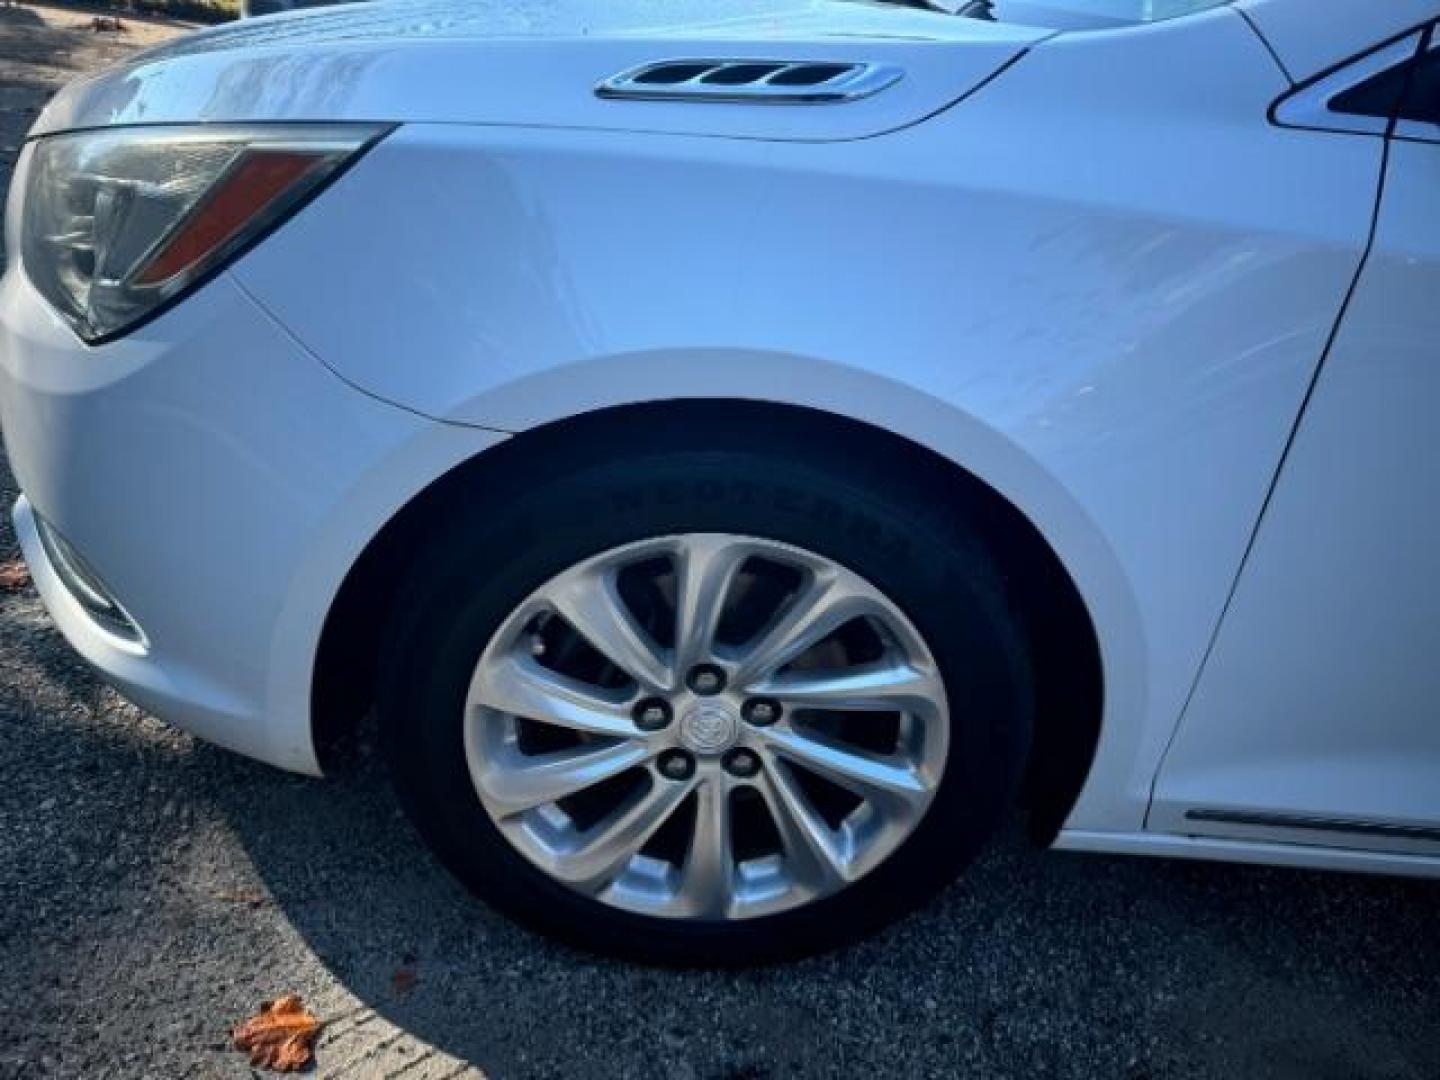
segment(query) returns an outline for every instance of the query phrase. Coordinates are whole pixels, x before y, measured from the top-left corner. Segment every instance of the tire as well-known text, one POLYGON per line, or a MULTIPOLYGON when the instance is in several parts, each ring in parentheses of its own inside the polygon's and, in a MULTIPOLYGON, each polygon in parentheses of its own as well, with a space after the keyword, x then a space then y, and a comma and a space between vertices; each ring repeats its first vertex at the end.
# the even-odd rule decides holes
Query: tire
MULTIPOLYGON (((612 441, 604 452, 557 453, 529 464, 524 483, 499 497, 493 487, 450 516, 412 563, 383 653, 379 709, 388 757, 401 803, 433 851, 473 892, 518 921, 581 948, 652 963, 692 966, 755 964, 821 951, 865 936, 921 903, 958 876, 990 837, 1015 799, 1029 744, 1032 692, 1027 648, 997 565, 974 525, 944 501, 948 487, 836 454, 814 439, 744 436, 699 425, 627 447, 612 441), (779 849, 752 865, 773 874, 783 892, 744 894, 748 917, 723 917, 699 900, 688 918, 656 914, 623 877, 628 899, 611 903, 552 878, 532 851, 535 831, 505 832, 494 817, 479 793, 503 755, 486 732, 502 730, 511 755, 530 722, 466 703, 473 692, 485 696, 500 679, 475 678, 479 663, 512 663, 509 626, 539 589, 599 555, 632 572, 628 547, 664 537, 750 537, 778 555, 744 563, 746 598, 776 577, 783 593, 786 558, 819 558, 872 587, 900 616, 850 625, 846 642, 818 646, 882 667, 917 634, 943 684, 946 719, 933 701, 920 702, 913 717, 879 717, 909 753, 933 755, 910 771, 930 778, 923 811, 909 789, 894 803, 883 791, 844 827, 885 855, 853 880, 836 886, 820 855, 785 846, 780 802, 763 802, 779 849), (931 734, 944 724, 943 754, 931 734)), ((672 717, 665 737, 688 739, 678 756, 711 775, 718 766, 692 742, 737 730, 731 711, 691 695, 683 721, 672 717)), ((756 783, 770 800, 808 780, 827 799, 838 798, 804 769, 759 750, 767 771, 756 783)), ((658 881, 690 870, 699 841, 681 839, 682 858, 635 861, 658 881)), ((541 615, 524 630, 536 652, 555 634, 565 635, 566 654, 580 652, 566 622, 541 615)), ((730 829, 735 860, 740 857, 742 796, 716 797, 730 829)), ((654 770, 677 766, 671 754, 628 778, 653 796, 666 780, 654 770)), ((785 721, 850 723, 847 714, 805 713, 789 709, 785 721)), ((695 829, 708 803, 697 793, 686 824, 671 829, 695 829)), ((684 881, 656 905, 702 895, 684 881)), ((723 886, 743 899, 727 861, 723 886)), ((775 737, 744 724, 741 736, 775 737)), ((715 792, 735 781, 717 774, 715 792)))

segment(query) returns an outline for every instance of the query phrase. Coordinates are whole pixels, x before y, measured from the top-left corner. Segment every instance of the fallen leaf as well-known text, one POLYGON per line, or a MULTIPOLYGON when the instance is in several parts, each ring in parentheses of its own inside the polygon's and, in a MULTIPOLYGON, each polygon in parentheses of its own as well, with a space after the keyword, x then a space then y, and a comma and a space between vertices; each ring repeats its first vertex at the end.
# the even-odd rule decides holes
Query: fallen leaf
POLYGON ((312 1061, 314 1042, 322 1026, 318 1019, 306 1011, 300 995, 288 994, 272 1002, 263 1003, 258 1014, 236 1028, 232 1036, 236 1049, 249 1052, 251 1065, 281 1072, 300 1071, 312 1061))
POLYGON ((30 575, 24 562, 20 560, 14 560, 9 562, 0 563, 0 591, 18 591, 28 586, 30 582, 30 575))
POLYGON ((403 996, 408 994, 414 990, 419 980, 418 974, 412 969, 407 967, 403 967, 396 970, 392 976, 392 987, 396 994, 403 996))

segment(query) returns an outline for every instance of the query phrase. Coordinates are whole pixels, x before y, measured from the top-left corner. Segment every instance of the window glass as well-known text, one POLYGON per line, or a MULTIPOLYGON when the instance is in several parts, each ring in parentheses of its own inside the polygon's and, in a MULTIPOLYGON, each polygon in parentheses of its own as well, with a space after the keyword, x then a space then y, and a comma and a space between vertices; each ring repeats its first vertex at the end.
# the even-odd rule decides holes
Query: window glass
POLYGON ((1094 28, 1156 21, 1188 15, 1224 4, 1229 0, 973 0, 959 8, 961 14, 992 20, 1064 29, 1075 28, 1094 28))
POLYGON ((1401 110, 1401 118, 1405 119, 1440 123, 1440 45, 1432 44, 1431 49, 1421 61, 1412 78, 1406 101, 1401 110))

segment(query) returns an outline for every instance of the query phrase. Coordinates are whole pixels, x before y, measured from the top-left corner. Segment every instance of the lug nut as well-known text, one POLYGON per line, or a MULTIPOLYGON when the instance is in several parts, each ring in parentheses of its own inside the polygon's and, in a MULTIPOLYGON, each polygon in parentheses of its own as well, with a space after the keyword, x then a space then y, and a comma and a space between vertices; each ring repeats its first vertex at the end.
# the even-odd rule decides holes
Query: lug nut
POLYGON ((761 765, 759 757, 752 751, 744 748, 736 748, 726 754, 723 760, 723 764, 726 770, 736 777, 747 778, 753 777, 760 771, 761 765))
POLYGON ((679 781, 689 779, 695 772, 695 762, 692 756, 684 751, 678 750, 668 750, 659 757, 657 763, 658 769, 662 775, 669 779, 679 781))
POLYGON ((699 695, 710 696, 720 693, 725 688, 726 678, 722 669, 712 664, 701 664, 691 669, 687 678, 687 684, 692 691, 699 695))
POLYGON ((753 726, 768 726, 777 722, 782 714, 782 708, 778 702, 768 699, 761 698, 748 701, 745 705, 743 711, 744 719, 753 726))
POLYGON ((672 711, 668 703, 660 699, 652 698, 643 700, 636 705, 633 714, 634 721, 641 730, 649 732, 661 730, 669 725, 672 718, 672 711))

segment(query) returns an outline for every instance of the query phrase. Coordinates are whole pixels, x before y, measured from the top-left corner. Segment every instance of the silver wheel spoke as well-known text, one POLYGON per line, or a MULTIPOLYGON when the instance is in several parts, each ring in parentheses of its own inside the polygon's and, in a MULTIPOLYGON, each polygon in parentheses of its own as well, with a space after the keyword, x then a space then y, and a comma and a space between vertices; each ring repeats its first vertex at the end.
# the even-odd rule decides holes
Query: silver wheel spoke
POLYGON ((618 592, 613 572, 602 568, 566 577, 545 593, 545 598, 562 618, 594 648, 648 692, 661 692, 673 689, 674 681, 668 666, 630 614, 618 592))
POLYGON ((736 684, 747 686, 770 675, 785 664, 793 660, 853 619, 873 611, 875 607, 870 598, 854 589, 847 576, 831 571, 819 571, 808 578, 806 584, 789 602, 769 628, 748 649, 735 676, 736 684))
POLYGON ((689 851, 681 871, 677 899, 690 917, 724 918, 728 913, 733 893, 734 865, 729 802, 725 782, 718 777, 711 777, 697 787, 695 826, 689 851))
POLYGON ((706 536, 686 536, 678 542, 675 554, 676 584, 676 669, 682 673, 697 664, 710 660, 716 631, 719 625, 727 595, 748 553, 744 547, 726 537, 706 536))
POLYGON ((476 778, 488 807, 495 816, 505 817, 573 795, 639 764, 647 758, 649 751, 643 743, 633 741, 613 745, 581 747, 533 757, 516 755, 519 761, 506 757, 476 778))
POLYGON ((591 688, 548 670, 530 659, 511 655, 480 669, 471 692, 471 702, 513 716, 543 721, 585 733, 622 738, 634 737, 636 730, 628 711, 623 705, 603 699, 591 688))
POLYGON ((802 766, 859 796, 870 799, 891 810, 918 807, 928 800, 930 789, 909 765, 885 761, 868 754, 786 728, 776 728, 765 731, 764 740, 775 753, 802 766))
POLYGON ((753 686, 754 693, 776 698, 789 707, 835 710, 874 710, 928 714, 932 712, 942 688, 938 674, 901 661, 833 672, 813 672, 797 673, 753 686))
POLYGON ((612 882, 683 801, 692 785, 656 780, 643 796, 619 809, 607 819, 579 836, 579 844, 557 856, 552 865, 552 873, 568 883, 591 892, 600 892, 612 882))
POLYGON ((814 892, 828 892, 846 879, 846 869, 836 835, 808 802, 791 777, 772 763, 759 785, 780 837, 785 856, 797 878, 814 892))

